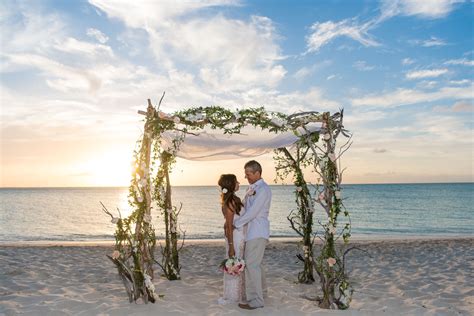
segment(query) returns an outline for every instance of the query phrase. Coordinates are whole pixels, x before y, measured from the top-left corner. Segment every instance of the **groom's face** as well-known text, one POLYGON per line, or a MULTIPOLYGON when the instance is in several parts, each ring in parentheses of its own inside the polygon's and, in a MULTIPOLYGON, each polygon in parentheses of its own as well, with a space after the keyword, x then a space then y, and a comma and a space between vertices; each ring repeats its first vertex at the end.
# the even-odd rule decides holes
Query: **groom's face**
POLYGON ((248 180, 249 184, 252 184, 259 180, 261 177, 261 175, 259 171, 253 172, 252 169, 248 168, 245 168, 245 178, 248 180))

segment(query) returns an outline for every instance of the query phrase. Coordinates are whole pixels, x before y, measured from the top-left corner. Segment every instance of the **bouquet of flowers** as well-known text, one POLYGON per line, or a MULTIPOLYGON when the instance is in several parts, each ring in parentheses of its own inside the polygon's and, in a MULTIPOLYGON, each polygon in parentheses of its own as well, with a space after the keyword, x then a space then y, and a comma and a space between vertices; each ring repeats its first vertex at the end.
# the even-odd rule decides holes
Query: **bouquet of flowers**
POLYGON ((245 262, 244 260, 240 258, 233 257, 231 258, 225 259, 221 262, 220 266, 221 270, 228 274, 235 276, 239 275, 242 271, 244 271, 245 266, 245 262))

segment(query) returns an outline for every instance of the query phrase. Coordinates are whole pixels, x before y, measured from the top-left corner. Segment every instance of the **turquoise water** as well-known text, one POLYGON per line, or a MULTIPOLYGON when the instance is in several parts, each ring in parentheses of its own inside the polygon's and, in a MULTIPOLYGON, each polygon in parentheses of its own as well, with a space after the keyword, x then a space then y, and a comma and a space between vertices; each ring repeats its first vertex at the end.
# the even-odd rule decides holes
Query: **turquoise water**
MULTIPOLYGON (((370 236, 474 236, 474 183, 456 183, 452 184, 386 184, 364 185, 344 185, 343 190, 344 203, 351 214, 353 236, 370 236)), ((0 189, 0 241, 6 242, 17 241, 60 240, 80 241, 113 239, 114 226, 110 222, 110 218, 101 211, 100 200, 113 212, 117 207, 125 214, 130 212, 127 202, 128 188, 41 188, 9 189, 0 189)), ((183 202, 179 222, 182 230, 186 231, 186 238, 221 238, 223 220, 219 204, 219 195, 216 186, 204 186, 200 187, 173 187, 173 199, 175 203, 183 202)), ((270 216, 272 236, 296 236, 290 227, 286 217, 295 206, 294 201, 293 186, 272 185, 273 196, 270 216)), ((158 237, 163 230, 160 214, 154 213, 153 220, 158 237)), ((325 217, 321 210, 317 210, 315 214, 316 220, 324 221, 325 217)), ((244 185, 239 193, 245 192, 244 185)))

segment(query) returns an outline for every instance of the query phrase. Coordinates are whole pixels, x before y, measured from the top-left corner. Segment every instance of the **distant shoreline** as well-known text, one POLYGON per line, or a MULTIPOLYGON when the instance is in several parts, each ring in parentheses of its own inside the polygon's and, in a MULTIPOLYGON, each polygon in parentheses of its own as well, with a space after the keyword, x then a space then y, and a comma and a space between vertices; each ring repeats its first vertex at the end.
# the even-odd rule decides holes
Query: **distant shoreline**
MULTIPOLYGON (((0 241, 0 247, 72 247, 110 247, 115 244, 115 240, 95 240, 85 241, 49 240, 38 241, 10 241, 6 242, 0 241)), ((433 235, 427 236, 420 236, 409 235, 405 236, 369 236, 363 237, 359 236, 351 238, 349 243, 360 243, 364 244, 369 243, 390 242, 394 242, 398 243, 402 242, 423 241, 442 241, 465 240, 474 240, 474 237, 466 235, 446 236, 437 236, 433 235)), ((203 244, 217 244, 224 243, 224 238, 217 238, 215 239, 186 239, 185 244, 190 244, 194 245, 203 244)), ((296 243, 300 241, 301 237, 270 237, 270 243, 275 242, 281 242, 296 243)), ((315 240, 315 244, 320 244, 320 240, 315 240)))

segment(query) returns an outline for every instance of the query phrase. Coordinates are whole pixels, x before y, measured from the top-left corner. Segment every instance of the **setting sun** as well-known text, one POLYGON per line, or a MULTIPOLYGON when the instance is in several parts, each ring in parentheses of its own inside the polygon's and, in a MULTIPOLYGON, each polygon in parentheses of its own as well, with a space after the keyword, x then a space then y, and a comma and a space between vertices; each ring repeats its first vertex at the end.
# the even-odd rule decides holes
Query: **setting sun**
POLYGON ((92 186, 128 186, 131 178, 132 166, 132 153, 130 149, 114 149, 112 150, 106 151, 88 160, 78 164, 74 168, 77 173, 84 177, 84 181, 88 183, 92 186))

